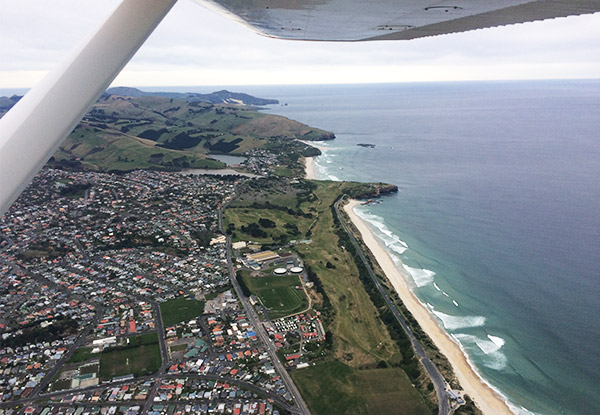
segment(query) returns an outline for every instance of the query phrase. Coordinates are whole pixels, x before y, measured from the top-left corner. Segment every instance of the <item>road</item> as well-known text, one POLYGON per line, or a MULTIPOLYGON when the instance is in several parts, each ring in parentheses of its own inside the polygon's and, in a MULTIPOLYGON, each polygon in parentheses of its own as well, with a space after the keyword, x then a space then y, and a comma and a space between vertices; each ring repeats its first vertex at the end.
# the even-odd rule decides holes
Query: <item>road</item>
MULTIPOLYGON (((296 408, 292 406, 275 393, 267 391, 253 384, 238 379, 214 375, 204 375, 198 374, 186 373, 184 374, 167 374, 160 376, 152 375, 135 378, 134 382, 138 382, 142 383, 149 380, 164 379, 180 379, 184 377, 188 379, 209 380, 215 380, 237 385, 243 389, 251 391, 261 396, 271 399, 275 402, 282 408, 293 413, 297 412, 296 408)), ((0 402, 0 409, 7 408, 30 405, 41 399, 57 399, 61 397, 70 397, 78 394, 89 393, 109 387, 117 387, 131 384, 132 380, 128 379, 113 382, 109 382, 82 388, 64 390, 41 394, 36 397, 31 396, 25 399, 4 402, 0 402)), ((49 405, 70 407, 77 406, 112 406, 133 405, 138 404, 141 406, 146 405, 150 408, 153 404, 163 404, 166 402, 154 402, 148 398, 144 401, 137 401, 133 400, 127 401, 71 402, 59 403, 61 402, 53 402, 49 405)), ((180 404, 203 403, 208 401, 201 399, 195 400, 183 400, 179 401, 175 400, 168 401, 168 404, 180 404)), ((157 386, 161 385, 160 380, 157 386)))
MULTIPOLYGON (((280 375, 287 389, 292 396, 298 407, 298 409, 292 412, 304 415, 311 415, 308 407, 290 376, 279 359, 276 353, 276 348, 267 335, 253 307, 250 305, 248 300, 243 293, 237 281, 231 255, 231 237, 227 235, 226 249, 227 253, 227 260, 230 279, 238 297, 242 304, 252 325, 254 326, 256 332, 259 336, 261 341, 265 346, 268 353, 277 371, 280 375)), ((218 211, 219 227, 223 234, 222 209, 218 211)))
POLYGON ((438 415, 448 415, 453 413, 449 401, 446 390, 447 384, 445 380, 435 365, 429 358, 419 341, 416 338, 402 315, 385 290, 369 263, 356 239, 339 213, 339 207, 340 199, 335 204, 335 213, 345 232, 346 232, 364 264, 372 280, 385 301, 390 310, 409 338, 415 352, 430 378, 435 388, 439 404, 438 415))

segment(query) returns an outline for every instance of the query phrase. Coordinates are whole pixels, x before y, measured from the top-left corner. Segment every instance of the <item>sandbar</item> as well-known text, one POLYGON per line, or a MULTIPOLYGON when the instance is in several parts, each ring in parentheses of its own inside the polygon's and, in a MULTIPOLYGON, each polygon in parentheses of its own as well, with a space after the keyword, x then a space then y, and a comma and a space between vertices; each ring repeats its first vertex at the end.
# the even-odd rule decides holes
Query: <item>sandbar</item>
POLYGON ((431 314, 417 298, 409 288, 406 278, 394 262, 379 240, 364 221, 354 213, 353 208, 363 202, 352 200, 343 208, 360 233, 363 241, 372 253, 406 307, 413 315, 421 327, 429 336, 438 348, 449 360, 458 379, 463 389, 486 415, 512 415, 513 413, 501 396, 482 380, 469 363, 466 356, 460 347, 439 325, 431 314))

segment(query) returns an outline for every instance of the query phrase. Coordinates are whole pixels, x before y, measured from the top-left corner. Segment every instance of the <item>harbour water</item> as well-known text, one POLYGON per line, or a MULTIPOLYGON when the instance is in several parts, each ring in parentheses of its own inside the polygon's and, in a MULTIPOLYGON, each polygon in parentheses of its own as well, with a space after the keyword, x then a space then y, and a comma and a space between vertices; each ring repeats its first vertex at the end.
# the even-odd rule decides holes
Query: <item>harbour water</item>
POLYGON ((399 186, 399 194, 385 198, 382 203, 361 207, 358 214, 370 224, 406 273, 415 293, 439 320, 439 324, 459 342, 482 377, 503 395, 517 412, 543 414, 597 414, 600 410, 600 272, 600 80, 582 81, 538 81, 329 86, 248 87, 244 92, 280 100, 280 105, 272 106, 270 111, 336 133, 337 139, 323 143, 323 155, 316 159, 316 175, 323 179, 391 182, 399 186), (373 143, 375 148, 356 146, 360 143, 373 143))

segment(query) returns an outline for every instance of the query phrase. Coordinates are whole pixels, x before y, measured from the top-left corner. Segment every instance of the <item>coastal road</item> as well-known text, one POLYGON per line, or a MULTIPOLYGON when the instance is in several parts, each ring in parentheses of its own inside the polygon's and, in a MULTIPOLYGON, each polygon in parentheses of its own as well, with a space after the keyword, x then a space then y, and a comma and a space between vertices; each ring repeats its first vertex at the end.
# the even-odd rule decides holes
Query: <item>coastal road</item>
MULTIPOLYGON (((255 329, 266 349, 277 371, 280 375, 287 389, 292 396, 298 408, 293 412, 303 415, 311 415, 308 407, 290 376, 276 354, 276 349, 274 345, 268 337, 256 313, 243 293, 237 281, 231 255, 231 237, 227 234, 226 248, 227 260, 230 279, 238 297, 247 314, 248 318, 255 329)), ((223 210, 218 211, 219 227, 223 234, 222 214, 223 210)))
POLYGON ((448 415, 453 413, 451 408, 446 390, 447 384, 444 378, 435 365, 429 358, 424 349, 412 332, 406 321, 383 287, 376 274, 375 274, 356 239, 341 216, 339 210, 339 206, 341 199, 334 204, 336 216, 364 264, 372 280, 376 286, 379 292, 384 299, 388 307, 409 338, 415 352, 431 380, 435 388, 439 404, 438 415, 448 415))

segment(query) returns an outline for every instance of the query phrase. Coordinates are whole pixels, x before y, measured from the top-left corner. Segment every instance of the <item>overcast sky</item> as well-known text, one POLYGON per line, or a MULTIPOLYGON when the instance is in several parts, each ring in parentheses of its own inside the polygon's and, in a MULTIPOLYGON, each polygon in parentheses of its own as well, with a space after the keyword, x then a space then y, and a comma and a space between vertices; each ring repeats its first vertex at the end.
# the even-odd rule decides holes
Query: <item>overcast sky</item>
MULTIPOLYGON (((600 78, 600 13, 463 33, 409 41, 389 41, 354 43, 302 42, 277 40, 263 37, 189 0, 180 0, 112 85, 143 86, 243 85, 260 84, 396 82, 455 80, 581 78, 600 78)), ((0 88, 30 87, 103 21, 118 4, 117 0, 2 0, 0 11, 0 88)))

